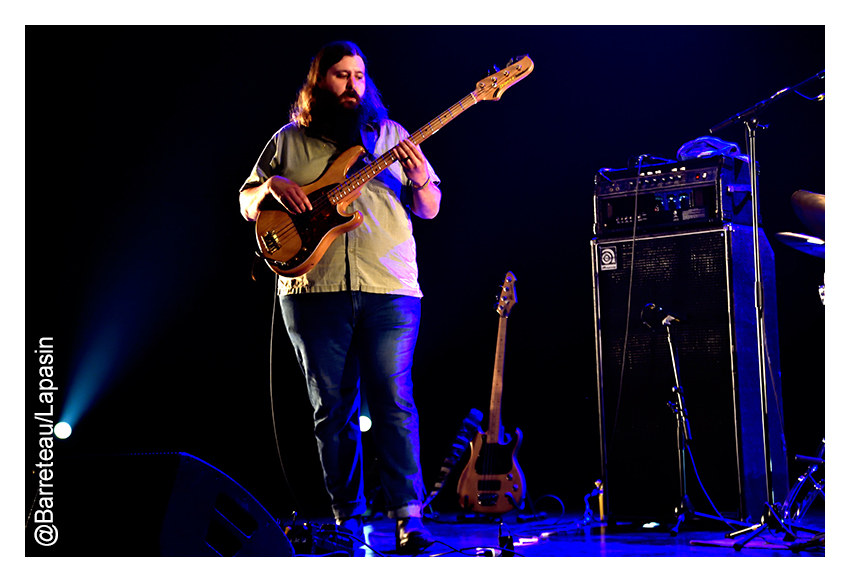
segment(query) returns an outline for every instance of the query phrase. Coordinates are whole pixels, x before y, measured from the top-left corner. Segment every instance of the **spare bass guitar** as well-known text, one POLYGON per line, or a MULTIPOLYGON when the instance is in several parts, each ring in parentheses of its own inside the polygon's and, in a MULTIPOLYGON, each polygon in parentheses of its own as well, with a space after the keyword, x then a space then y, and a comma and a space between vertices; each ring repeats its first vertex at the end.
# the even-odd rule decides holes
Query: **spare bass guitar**
POLYGON ((514 436, 506 434, 501 422, 501 408, 507 320, 511 310, 516 302, 515 277, 512 272, 507 272, 496 308, 499 315, 499 323, 492 389, 491 394, 488 427, 486 432, 479 431, 472 441, 470 458, 458 481, 458 501, 465 510, 482 513, 502 514, 514 509, 524 508, 525 488, 525 479, 516 456, 522 441, 522 432, 517 428, 514 436))

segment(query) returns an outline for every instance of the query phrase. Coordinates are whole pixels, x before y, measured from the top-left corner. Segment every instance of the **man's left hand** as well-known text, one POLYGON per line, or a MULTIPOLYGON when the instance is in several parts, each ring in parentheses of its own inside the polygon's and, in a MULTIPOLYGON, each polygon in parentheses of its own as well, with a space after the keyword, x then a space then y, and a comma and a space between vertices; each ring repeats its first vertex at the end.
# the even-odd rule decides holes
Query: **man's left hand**
POLYGON ((409 139, 405 139, 393 148, 401 166, 407 176, 414 184, 421 185, 425 184, 429 177, 427 162, 419 146, 414 144, 409 139))

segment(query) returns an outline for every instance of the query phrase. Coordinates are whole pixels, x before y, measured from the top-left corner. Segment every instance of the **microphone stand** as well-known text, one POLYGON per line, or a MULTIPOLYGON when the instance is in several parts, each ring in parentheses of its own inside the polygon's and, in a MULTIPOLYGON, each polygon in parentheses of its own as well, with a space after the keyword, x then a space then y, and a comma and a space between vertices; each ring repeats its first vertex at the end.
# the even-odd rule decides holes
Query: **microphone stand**
MULTIPOLYGON (((769 437, 769 423, 768 415, 769 409, 765 367, 766 353, 763 286, 759 242, 759 200, 756 157, 756 129, 769 127, 759 124, 759 116, 772 102, 825 75, 825 70, 792 87, 783 88, 770 97, 731 117, 710 129, 710 133, 714 134, 727 127, 742 121, 746 127, 748 148, 751 195, 753 248, 755 280, 754 289, 758 346, 758 366, 762 419, 762 431, 764 452, 766 495, 766 511, 762 518, 761 524, 757 525, 753 535, 741 542, 735 544, 735 549, 739 549, 764 529, 771 522, 775 522, 771 511, 775 501, 774 496, 769 437)), ((749 528, 729 536, 753 531, 749 528)))
POLYGON ((687 495, 686 472, 686 458, 685 454, 687 445, 691 440, 690 426, 684 401, 683 391, 679 382, 678 371, 678 363, 672 340, 671 327, 670 322, 665 322, 667 337, 673 369, 675 385, 672 390, 676 397, 676 402, 668 401, 667 404, 676 416, 677 422, 677 443, 679 478, 680 502, 676 510, 677 520, 671 531, 671 535, 677 535, 679 526, 687 519, 697 515, 687 495))
POLYGON ((675 402, 671 400, 666 403, 674 413, 677 420, 677 439, 679 478, 680 502, 676 510, 677 520, 670 532, 672 536, 678 535, 680 525, 687 520, 698 517, 721 521, 727 524, 734 523, 738 525, 748 525, 741 522, 731 521, 721 517, 703 513, 696 512, 687 494, 686 469, 686 450, 691 440, 691 433, 687 410, 685 404, 683 390, 679 382, 678 367, 678 361, 674 347, 671 331, 671 327, 674 319, 668 316, 661 323, 666 329, 674 376, 675 386, 672 390, 676 397, 675 402))

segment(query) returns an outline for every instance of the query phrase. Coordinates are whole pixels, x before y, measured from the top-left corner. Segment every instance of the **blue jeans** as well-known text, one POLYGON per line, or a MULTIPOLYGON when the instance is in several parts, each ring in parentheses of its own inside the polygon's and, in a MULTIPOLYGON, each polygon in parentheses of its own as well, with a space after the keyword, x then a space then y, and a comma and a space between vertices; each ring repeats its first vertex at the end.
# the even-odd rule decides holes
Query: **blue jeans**
POLYGON ((314 426, 326 487, 331 499, 334 516, 341 520, 364 513, 366 509, 363 480, 363 456, 359 426, 361 395, 365 397, 370 410, 381 483, 386 495, 387 513, 390 518, 417 517, 421 515, 420 505, 425 493, 420 466, 419 422, 417 410, 413 401, 412 361, 419 328, 421 307, 419 298, 358 292, 311 293, 281 296, 280 301, 284 321, 300 366, 306 378, 309 396, 314 412, 314 426))

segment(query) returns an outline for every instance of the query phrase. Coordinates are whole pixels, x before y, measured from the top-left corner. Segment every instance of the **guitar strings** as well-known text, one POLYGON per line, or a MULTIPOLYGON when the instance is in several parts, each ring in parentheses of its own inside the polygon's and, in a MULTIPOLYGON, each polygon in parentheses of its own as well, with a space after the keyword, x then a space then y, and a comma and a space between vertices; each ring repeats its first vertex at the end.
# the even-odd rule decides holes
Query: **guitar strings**
MULTIPOLYGON (((501 424, 499 423, 494 423, 494 415, 491 414, 488 418, 488 433, 496 435, 495 443, 482 443, 484 450, 482 465, 483 472, 480 476, 484 481, 488 481, 487 487, 492 487, 491 483, 496 463, 496 445, 502 444, 501 439, 501 424), (494 424, 498 424, 498 426, 491 426, 494 424)), ((508 318, 500 316, 499 322, 500 328, 497 341, 497 353, 505 349, 505 345, 506 329, 508 318)), ((493 371, 503 377, 504 359, 500 363, 498 360, 494 363, 497 368, 493 371)), ((505 289, 504 284, 500 292, 500 301, 505 289)), ((493 408, 493 404, 491 401, 490 406, 491 413, 493 408)), ((501 493, 501 483, 497 489, 501 493)))
MULTIPOLYGON (((323 210, 329 205, 336 205, 332 200, 355 186, 359 187, 365 184, 399 159, 389 150, 371 164, 360 170, 350 177, 344 182, 336 186, 317 199, 313 207, 313 213, 323 210)), ((465 109, 462 100, 454 106, 410 136, 412 142, 417 145, 435 133, 456 116, 451 112, 453 108, 461 107, 461 111, 465 109), (434 131, 431 125, 438 121, 441 127, 434 131), (442 120, 447 116, 447 121, 442 120)), ((291 221, 281 231, 271 230, 272 234, 288 235, 293 228, 298 229, 291 221)))
MULTIPOLYGON (((317 191, 320 195, 315 201, 310 200, 313 210, 303 214, 303 218, 300 222, 326 210, 330 206, 335 206, 344 200, 347 195, 364 185, 394 163, 399 160, 392 151, 388 151, 371 163, 328 191, 317 191), (337 203, 332 201, 344 194, 337 203)), ((418 145, 434 134, 468 108, 478 102, 474 92, 465 97, 433 120, 412 134, 410 138, 413 143, 418 145), (432 128, 438 124, 437 129, 432 128)), ((291 220, 281 227, 269 229, 268 233, 277 236, 282 247, 294 237, 300 235, 295 219, 297 215, 287 212, 290 216, 291 220)))

